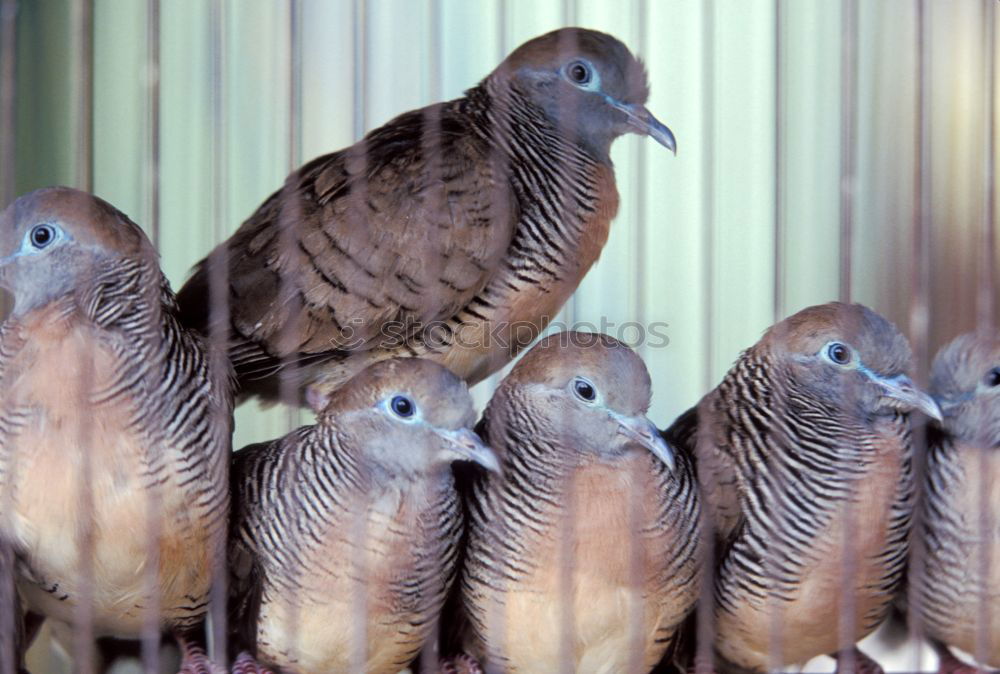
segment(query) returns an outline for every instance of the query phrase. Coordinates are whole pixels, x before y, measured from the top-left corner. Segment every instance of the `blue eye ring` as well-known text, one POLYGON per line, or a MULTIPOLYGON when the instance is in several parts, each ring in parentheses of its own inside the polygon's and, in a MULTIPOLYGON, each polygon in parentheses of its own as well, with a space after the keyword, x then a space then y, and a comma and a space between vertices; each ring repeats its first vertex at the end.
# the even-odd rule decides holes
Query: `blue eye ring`
POLYGON ((832 362, 839 365, 845 365, 851 362, 851 351, 847 346, 839 342, 833 342, 827 346, 827 355, 832 362))
POLYGON ((596 388, 588 381, 581 377, 577 377, 573 382, 573 389, 575 394, 582 400, 589 403, 594 401, 596 398, 596 388))
POLYGON ((584 61, 580 60, 574 60, 565 67, 565 73, 567 78, 574 84, 578 86, 584 87, 591 83, 593 79, 593 74, 592 67, 584 61))
POLYGON ((1000 387, 1000 366, 995 367, 987 373, 985 380, 986 385, 991 388, 1000 387))
POLYGON ((31 246, 37 250, 42 250, 55 241, 58 235, 56 228, 49 224, 37 224, 29 231, 28 240, 31 246))
POLYGON ((406 396, 400 395, 396 395, 391 400, 389 405, 394 414, 404 419, 412 417, 416 411, 416 406, 411 399, 406 396))

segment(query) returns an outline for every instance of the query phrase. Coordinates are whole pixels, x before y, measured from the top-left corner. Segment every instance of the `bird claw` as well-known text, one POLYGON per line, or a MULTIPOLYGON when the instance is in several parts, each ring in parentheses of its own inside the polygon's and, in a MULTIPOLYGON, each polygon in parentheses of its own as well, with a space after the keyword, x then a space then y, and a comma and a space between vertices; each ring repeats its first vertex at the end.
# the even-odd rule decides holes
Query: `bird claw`
POLYGON ((234 662, 231 670, 232 674, 273 674, 273 672, 256 661, 250 654, 244 651, 240 653, 234 662))
POLYGON ((858 648, 854 648, 847 651, 844 651, 836 655, 837 665, 836 674, 884 674, 882 667, 858 648))
POLYGON ((483 674, 483 670, 478 661, 473 657, 465 653, 444 660, 440 663, 439 674, 483 674))
POLYGON ((176 640, 181 653, 182 659, 180 668, 177 674, 228 674, 225 668, 209 659, 203 649, 199 646, 194 644, 182 637, 177 636, 176 640))

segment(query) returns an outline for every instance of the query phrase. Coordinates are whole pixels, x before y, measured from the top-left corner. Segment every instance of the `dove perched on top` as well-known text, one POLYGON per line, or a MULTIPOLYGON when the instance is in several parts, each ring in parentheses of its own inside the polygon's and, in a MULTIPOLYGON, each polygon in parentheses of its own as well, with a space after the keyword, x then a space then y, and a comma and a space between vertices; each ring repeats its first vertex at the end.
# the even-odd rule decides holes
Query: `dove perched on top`
POLYGON ((296 171, 229 238, 199 264, 178 296, 187 324, 204 331, 221 330, 231 336, 231 353, 242 392, 274 401, 291 385, 319 408, 327 394, 370 363, 395 356, 421 356, 443 364, 472 385, 499 369, 533 339, 564 304, 602 251, 619 202, 610 154, 611 142, 624 133, 646 134, 674 150, 674 136, 644 106, 649 94, 645 67, 617 38, 592 30, 566 27, 531 40, 514 50, 494 71, 460 98, 402 114, 345 150, 314 159, 296 171), (214 293, 228 301, 228 312, 210 297, 214 293))
POLYGON ((470 626, 466 652, 483 660, 487 671, 530 672, 604 672, 647 671, 662 658, 676 629, 695 604, 699 591, 698 538, 700 512, 695 475, 686 455, 673 451, 645 415, 650 403, 650 377, 641 359, 625 345, 602 334, 569 332, 552 335, 533 347, 501 383, 484 414, 481 433, 500 456, 503 475, 476 481, 471 493, 469 542, 461 582, 462 602, 470 626))
POLYGON ((849 625, 851 645, 868 635, 887 615, 901 579, 906 557, 913 499, 909 414, 914 408, 937 417, 937 405, 911 382, 912 356, 907 340, 889 321, 862 305, 834 302, 805 309, 771 327, 757 344, 743 352, 721 383, 667 431, 668 440, 695 452, 719 559, 715 579, 715 649, 720 670, 769 672, 825 653, 857 658, 858 666, 872 670, 878 667, 855 648, 841 653, 843 624, 849 625))
POLYGON ((0 534, 16 554, 18 587, 27 609, 78 629, 80 603, 91 604, 91 626, 96 636, 139 637, 149 608, 155 605, 162 628, 180 633, 200 622, 207 611, 213 566, 224 553, 228 507, 228 471, 232 424, 232 384, 228 366, 215 366, 201 337, 181 327, 173 294, 159 268, 155 250, 140 228, 104 200, 67 188, 45 188, 20 197, 0 215, 0 284, 13 294, 15 305, 0 334, 0 495, 0 534), (149 564, 155 564, 156 597, 149 597, 149 564))

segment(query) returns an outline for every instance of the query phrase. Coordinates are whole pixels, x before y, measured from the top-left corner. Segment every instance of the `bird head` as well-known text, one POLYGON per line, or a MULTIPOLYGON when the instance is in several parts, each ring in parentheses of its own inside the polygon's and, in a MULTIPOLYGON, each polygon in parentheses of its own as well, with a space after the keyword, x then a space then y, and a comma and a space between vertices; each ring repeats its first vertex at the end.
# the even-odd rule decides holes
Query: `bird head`
POLYGON ((893 324, 875 312, 861 305, 832 302, 805 309, 769 329, 762 342, 782 368, 778 376, 784 379, 790 393, 808 395, 830 409, 836 409, 864 421, 899 411, 908 412, 917 409, 934 418, 940 418, 940 409, 929 395, 917 389, 911 378, 912 354, 906 339, 893 324))
POLYGON ((654 424, 646 417, 651 397, 651 381, 647 368, 639 356, 626 345, 604 334, 568 331, 551 335, 534 346, 516 365, 502 383, 499 391, 490 404, 491 409, 515 398, 520 408, 532 414, 534 424, 565 450, 583 452, 605 457, 615 457, 636 449, 649 451, 669 468, 674 468, 674 450, 665 441, 654 424))
POLYGON ((607 34, 580 28, 563 28, 528 41, 513 51, 489 78, 495 81, 514 86, 545 112, 548 119, 570 137, 601 159, 607 160, 612 140, 626 133, 646 134, 676 153, 676 142, 671 131, 654 117, 645 106, 649 93, 646 69, 621 41, 607 34))
POLYGON ((358 447, 365 458, 391 475, 404 475, 433 472, 456 461, 472 461, 492 471, 500 470, 496 457, 471 429, 475 422, 475 410, 466 384, 444 367, 423 359, 406 358, 381 361, 366 368, 333 393, 327 405, 319 414, 319 423, 346 438, 348 446, 358 447))
POLYGON ((968 444, 983 448, 1000 448, 1000 334, 996 333, 990 336, 964 335, 953 340, 939 351, 932 366, 931 389, 944 414, 940 425, 948 434, 968 444))
POLYGON ((156 253, 143 231, 125 215, 103 200, 87 193, 66 187, 53 187, 40 189, 22 196, 13 202, 0 216, 0 284, 15 296, 14 315, 20 315, 67 295, 86 290, 102 268, 116 260, 127 258, 140 258, 155 263, 156 253))

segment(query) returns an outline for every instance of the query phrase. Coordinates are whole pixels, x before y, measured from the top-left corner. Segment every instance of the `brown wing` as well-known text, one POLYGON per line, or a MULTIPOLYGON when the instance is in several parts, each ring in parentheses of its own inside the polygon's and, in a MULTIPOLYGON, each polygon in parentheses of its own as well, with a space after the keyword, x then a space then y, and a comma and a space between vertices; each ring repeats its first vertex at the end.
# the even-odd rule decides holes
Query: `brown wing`
POLYGON ((451 317, 470 301, 494 273, 512 238, 517 215, 514 196, 502 166, 468 117, 461 113, 461 99, 401 115, 353 147, 311 161, 289 177, 284 188, 270 197, 197 271, 178 296, 189 322, 203 328, 208 324, 208 261, 228 255, 232 326, 237 336, 258 346, 269 356, 376 349, 382 336, 451 317))

